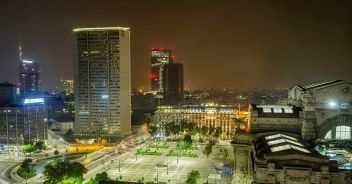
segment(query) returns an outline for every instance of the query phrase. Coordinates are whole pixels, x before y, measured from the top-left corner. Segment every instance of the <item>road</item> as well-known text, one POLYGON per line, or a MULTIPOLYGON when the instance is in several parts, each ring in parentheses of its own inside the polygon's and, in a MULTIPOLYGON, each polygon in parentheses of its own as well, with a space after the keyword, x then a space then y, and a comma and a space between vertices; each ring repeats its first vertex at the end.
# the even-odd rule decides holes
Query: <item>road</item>
POLYGON ((16 183, 16 181, 10 178, 9 177, 11 171, 13 167, 14 167, 19 163, 11 162, 7 162, 1 161, 0 164, 0 184, 9 184, 16 183))

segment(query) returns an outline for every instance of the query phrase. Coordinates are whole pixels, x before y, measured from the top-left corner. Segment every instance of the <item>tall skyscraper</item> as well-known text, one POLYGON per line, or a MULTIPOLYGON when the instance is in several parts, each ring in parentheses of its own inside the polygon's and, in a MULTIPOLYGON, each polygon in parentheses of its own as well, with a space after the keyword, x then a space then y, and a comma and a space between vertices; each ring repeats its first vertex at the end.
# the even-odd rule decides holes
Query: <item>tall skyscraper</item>
POLYGON ((60 82, 60 93, 64 93, 67 96, 74 93, 74 81, 72 80, 65 80, 61 79, 60 82))
POLYGON ((40 78, 40 74, 39 65, 37 62, 31 60, 27 60, 23 59, 22 55, 22 47, 20 42, 19 47, 19 81, 20 95, 23 96, 28 96, 35 95, 39 93, 40 78))
POLYGON ((131 91, 130 68, 130 32, 129 28, 121 27, 103 27, 101 28, 81 28, 73 30, 75 37, 76 46, 75 79, 75 119, 74 130, 78 133, 101 134, 114 136, 118 134, 127 135, 131 133, 131 91))
POLYGON ((183 65, 179 63, 171 63, 173 64, 168 64, 164 65, 163 74, 163 91, 165 102, 169 104, 177 104, 183 96, 184 82, 184 77, 183 79, 184 74, 183 69, 183 65))
POLYGON ((173 61, 171 54, 171 50, 167 50, 162 48, 158 49, 152 49, 151 52, 151 73, 149 77, 151 78, 151 90, 154 91, 162 92, 163 90, 163 73, 164 65, 172 63, 173 61))

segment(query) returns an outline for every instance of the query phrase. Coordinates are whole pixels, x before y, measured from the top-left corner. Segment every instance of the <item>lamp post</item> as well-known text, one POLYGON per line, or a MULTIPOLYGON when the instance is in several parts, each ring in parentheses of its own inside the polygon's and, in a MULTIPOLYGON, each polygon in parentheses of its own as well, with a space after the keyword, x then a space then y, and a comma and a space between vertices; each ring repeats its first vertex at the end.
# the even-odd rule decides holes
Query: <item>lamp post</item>
POLYGON ((157 171, 157 179, 156 183, 158 184, 158 168, 157 171))
POLYGON ((101 161, 102 165, 102 172, 104 172, 104 160, 101 161))
POLYGON ((168 165, 168 156, 166 154, 167 166, 167 176, 169 172, 168 165))
POLYGON ((179 154, 178 149, 178 144, 176 145, 177 155, 177 164, 178 162, 179 159, 178 158, 179 154))
POLYGON ((120 170, 120 166, 121 160, 119 158, 119 172, 122 172, 120 170))

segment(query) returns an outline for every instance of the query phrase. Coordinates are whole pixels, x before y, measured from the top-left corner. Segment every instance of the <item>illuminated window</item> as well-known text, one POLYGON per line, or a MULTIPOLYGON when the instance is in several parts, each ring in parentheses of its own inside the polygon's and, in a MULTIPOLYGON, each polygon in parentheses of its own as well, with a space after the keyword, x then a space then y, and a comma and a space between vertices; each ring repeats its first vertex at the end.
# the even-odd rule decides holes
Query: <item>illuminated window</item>
POLYGON ((264 107, 263 110, 264 113, 271 113, 271 111, 272 113, 271 108, 268 108, 264 107))
POLYGON ((297 139, 293 137, 281 134, 283 137, 297 141, 297 139))
POLYGON ((298 146, 302 146, 302 147, 304 146, 300 143, 295 141, 293 141, 289 139, 285 139, 285 141, 287 141, 289 143, 294 144, 298 146))
POLYGON ((325 139, 331 139, 331 131, 332 130, 328 131, 326 135, 325 134, 325 139))
POLYGON ((293 113, 293 112, 292 108, 284 108, 284 112, 287 113, 293 113))
POLYGON ((270 140, 276 138, 281 137, 281 134, 277 134, 273 135, 265 137, 266 140, 270 140))
POLYGON ((311 153, 310 151, 304 148, 298 147, 293 145, 289 145, 294 149, 302 152, 311 153))
POLYGON ((351 139, 351 127, 345 126, 337 126, 336 129, 336 139, 351 139))
POLYGON ((340 108, 344 110, 348 109, 348 104, 346 102, 342 102, 340 105, 340 108))
POLYGON ((268 145, 273 145, 285 142, 287 142, 283 139, 280 139, 276 140, 270 141, 269 140, 268 145))
POLYGON ((270 148, 271 152, 275 152, 280 151, 291 149, 291 146, 289 145, 281 145, 283 146, 278 146, 270 148))
POLYGON ((280 108, 273 108, 275 114, 276 113, 282 113, 282 109, 280 108))

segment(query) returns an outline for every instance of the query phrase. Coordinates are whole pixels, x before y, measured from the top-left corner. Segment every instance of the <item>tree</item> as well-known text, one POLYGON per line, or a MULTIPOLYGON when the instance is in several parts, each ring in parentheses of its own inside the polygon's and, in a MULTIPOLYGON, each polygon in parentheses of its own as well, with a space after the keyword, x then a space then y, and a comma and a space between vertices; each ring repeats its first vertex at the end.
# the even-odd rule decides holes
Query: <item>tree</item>
POLYGON ((209 141, 209 142, 205 148, 204 151, 204 153, 207 157, 207 159, 212 152, 212 148, 214 144, 214 142, 209 141))
POLYGON ((73 130, 69 129, 63 136, 65 140, 65 141, 70 142, 74 142, 75 140, 75 138, 73 130))
POLYGON ((187 129, 187 122, 183 121, 181 121, 180 124, 180 133, 184 133, 187 129))
POLYGON ((179 134, 181 130, 181 126, 178 124, 174 122, 172 122, 170 126, 172 127, 170 127, 171 129, 171 133, 175 135, 178 135, 179 134))
POLYGON ((88 170, 82 164, 77 162, 59 161, 59 162, 48 164, 45 168, 43 173, 45 178, 45 183, 58 183, 65 179, 74 178, 79 178, 83 179, 83 174, 85 174, 88 170))
POLYGON ((154 125, 151 125, 149 128, 148 132, 152 135, 150 136, 155 136, 156 132, 157 134, 158 128, 158 127, 154 125))
POLYGON ((215 132, 215 134, 214 134, 217 139, 220 137, 221 137, 221 136, 223 132, 222 128, 220 127, 216 127, 215 132))
POLYGON ((200 130, 201 135, 203 136, 207 136, 209 131, 209 128, 206 126, 202 126, 200 130))
POLYGON ((28 158, 26 159, 24 159, 21 165, 21 167, 25 169, 29 168, 29 165, 32 161, 32 159, 28 158))
POLYGON ((104 180, 110 180, 110 179, 107 173, 105 172, 101 172, 103 173, 98 173, 95 178, 97 181, 104 180))
POLYGON ((215 131, 215 127, 213 126, 211 126, 209 127, 208 136, 213 136, 213 135, 215 131))
POLYGON ((104 137, 101 142, 104 146, 105 145, 107 144, 107 141, 104 137))
POLYGON ((200 174, 199 171, 192 170, 188 175, 186 182, 186 184, 197 184, 197 180, 200 178, 200 174))
POLYGON ((187 124, 186 128, 187 126, 187 130, 185 130, 189 133, 187 134, 194 135, 196 132, 196 124, 192 122, 191 122, 187 123, 187 124))
POLYGON ((192 144, 192 139, 190 135, 188 134, 187 133, 184 137, 183 141, 188 144, 192 144))
POLYGON ((57 183, 60 184, 82 184, 83 182, 83 178, 77 178, 69 177, 71 178, 66 178, 62 180, 59 182, 57 183))
POLYGON ((31 144, 26 144, 28 145, 24 145, 22 148, 22 152, 27 153, 31 153, 35 151, 35 147, 31 144))
POLYGON ((99 181, 104 180, 111 180, 106 172, 104 172, 96 174, 95 178, 91 178, 87 183, 88 184, 97 184, 102 183, 99 181))
POLYGON ((43 141, 39 141, 35 143, 34 146, 35 150, 42 150, 46 148, 46 146, 44 142, 43 141))

